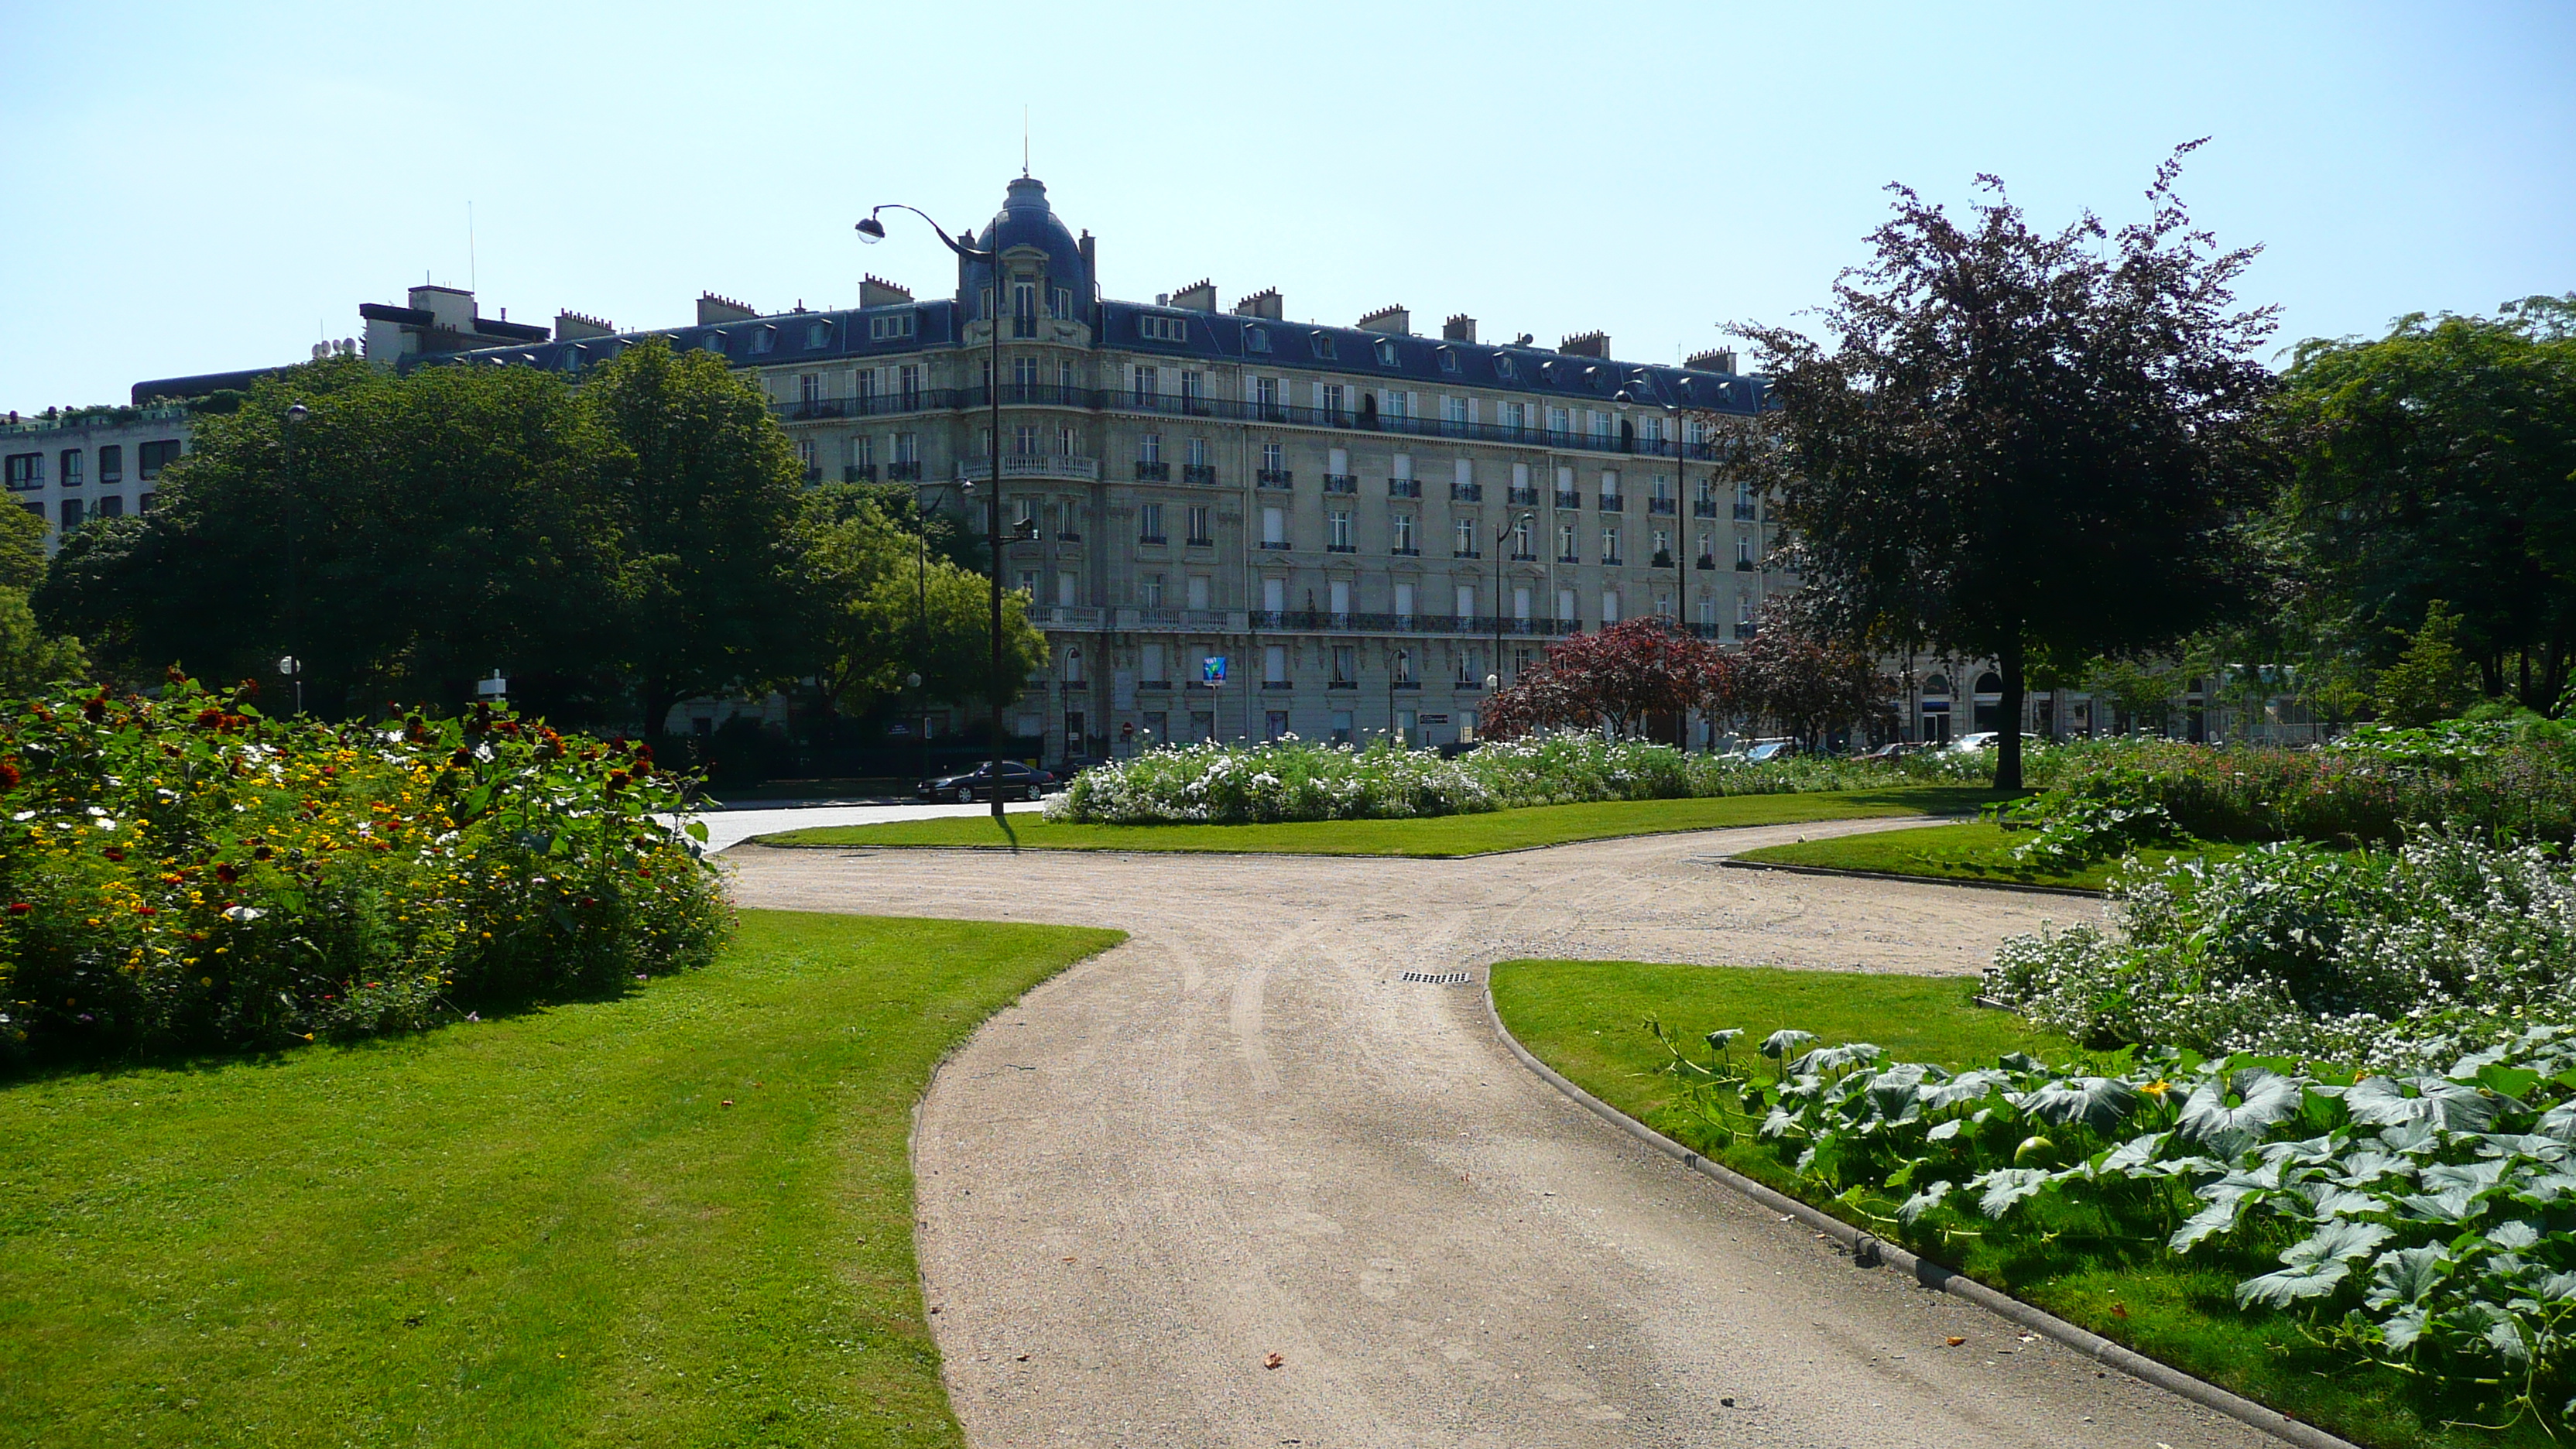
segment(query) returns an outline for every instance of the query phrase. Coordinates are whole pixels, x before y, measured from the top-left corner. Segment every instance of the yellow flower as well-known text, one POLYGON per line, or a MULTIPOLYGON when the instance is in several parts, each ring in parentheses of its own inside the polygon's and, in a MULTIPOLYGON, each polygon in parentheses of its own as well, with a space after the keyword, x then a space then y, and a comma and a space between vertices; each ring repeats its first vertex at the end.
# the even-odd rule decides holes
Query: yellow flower
POLYGON ((2142 1091, 2161 1100, 2171 1089, 2171 1083, 2163 1078, 2141 1086, 2142 1091))

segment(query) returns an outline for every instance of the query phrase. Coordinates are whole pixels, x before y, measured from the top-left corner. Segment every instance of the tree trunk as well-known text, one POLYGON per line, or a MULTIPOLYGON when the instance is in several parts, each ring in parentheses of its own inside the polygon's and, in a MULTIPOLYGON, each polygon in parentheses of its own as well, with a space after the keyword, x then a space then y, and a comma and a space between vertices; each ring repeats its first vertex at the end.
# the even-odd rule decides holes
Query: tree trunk
POLYGON ((2023 788, 2021 720, 2025 689, 2024 660, 2019 630, 2015 628, 2008 636, 1998 661, 2002 681, 1997 762, 1994 786, 1999 791, 2018 791, 2023 788))
POLYGON ((661 679, 651 679, 644 682, 640 690, 644 719, 640 722, 639 737, 648 740, 658 738, 662 732, 663 724, 678 700, 670 684, 661 679))

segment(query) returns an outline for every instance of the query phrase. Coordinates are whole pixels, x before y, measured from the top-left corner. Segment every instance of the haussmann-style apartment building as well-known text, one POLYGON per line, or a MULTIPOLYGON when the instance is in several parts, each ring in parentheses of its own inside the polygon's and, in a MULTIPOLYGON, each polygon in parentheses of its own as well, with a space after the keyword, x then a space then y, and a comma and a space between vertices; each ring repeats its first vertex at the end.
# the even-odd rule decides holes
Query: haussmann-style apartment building
POLYGON ((700 298, 696 326, 628 332, 567 312, 547 340, 461 348, 472 297, 435 288, 409 308, 365 307, 370 359, 581 370, 651 338, 718 355, 757 378, 804 460, 808 480, 901 481, 980 530, 992 474, 992 329, 999 327, 1004 580, 1027 594, 1050 655, 1004 723, 1055 759, 1173 741, 1298 736, 1356 741, 1392 731, 1419 745, 1470 740, 1490 680, 1513 678, 1554 638, 1643 614, 1677 618, 1707 637, 1749 637, 1766 593, 1795 585, 1765 567, 1775 535, 1760 498, 1722 490, 1713 473, 1712 426, 1759 406, 1761 385, 1713 351, 1680 368, 1616 362, 1598 332, 1547 347, 1479 342, 1472 318, 1450 317, 1438 337, 1415 335, 1403 308, 1384 308, 1346 327, 1289 322, 1278 291, 1259 291, 1222 310, 1207 281, 1140 303, 1102 297, 1095 242, 1055 217, 1040 181, 1021 177, 974 244, 1000 264, 961 263, 954 297, 925 300, 871 276, 856 309, 764 315, 713 294, 700 298))

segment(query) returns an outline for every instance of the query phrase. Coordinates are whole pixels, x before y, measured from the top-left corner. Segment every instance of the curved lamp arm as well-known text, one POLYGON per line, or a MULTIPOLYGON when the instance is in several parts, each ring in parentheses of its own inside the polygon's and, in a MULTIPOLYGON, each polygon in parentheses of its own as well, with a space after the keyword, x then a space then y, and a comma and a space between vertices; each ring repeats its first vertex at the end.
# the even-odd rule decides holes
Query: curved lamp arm
POLYGON ((932 218, 918 208, 903 204, 882 204, 873 209, 869 216, 854 226, 864 243, 873 244, 886 238, 886 229, 878 217, 882 212, 890 209, 908 211, 924 220, 947 248, 968 261, 993 262, 998 260, 998 252, 974 247, 952 237, 932 218))

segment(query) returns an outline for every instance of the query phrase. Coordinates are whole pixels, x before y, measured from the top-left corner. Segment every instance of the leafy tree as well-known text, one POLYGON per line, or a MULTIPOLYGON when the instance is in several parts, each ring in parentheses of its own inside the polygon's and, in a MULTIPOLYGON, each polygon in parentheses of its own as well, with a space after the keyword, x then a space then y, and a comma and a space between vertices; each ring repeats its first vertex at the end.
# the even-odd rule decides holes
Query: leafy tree
POLYGON ((328 360, 256 384, 240 410, 199 419, 192 453, 169 471, 153 514, 86 527, 68 539, 38 600, 47 617, 90 633, 126 677, 149 680, 171 663, 207 677, 275 678, 276 659, 291 652, 303 661, 308 709, 361 712, 394 696, 464 702, 484 670, 506 667, 524 696, 609 690, 595 662, 617 595, 616 531, 599 484, 600 444, 559 378, 523 368, 432 368, 401 380, 352 360, 328 360), (301 424, 286 415, 297 402, 308 408, 301 424))
POLYGON ((40 585, 45 575, 47 562, 44 546, 45 524, 39 516, 24 507, 0 508, 0 587, 30 592, 40 585))
POLYGON ((2494 317, 2409 315, 2378 340, 2309 340, 2297 348, 2276 407, 2293 439, 2293 476, 2272 519, 2320 620, 2364 647, 2405 637, 2427 619, 2430 600, 2443 599, 2457 615, 2458 637, 2490 694, 2512 693, 2529 709, 2550 712, 2569 682, 2576 645, 2576 355, 2576 293, 2509 303, 2494 317))
POLYGON ((657 732, 680 699, 764 689, 799 673, 798 588, 792 535, 800 512, 802 468, 759 391, 707 352, 675 353, 659 338, 625 350, 586 379, 579 401, 612 450, 607 467, 609 512, 623 545, 622 604, 609 649, 633 678, 645 730, 657 732))
POLYGON ((2457 716, 2478 697, 2470 656, 2460 647, 2462 620, 2441 600, 2429 602, 2424 623, 2409 639, 2398 660, 2379 674, 2377 704, 2383 722, 2405 727, 2419 727, 2457 716))
MULTIPOLYGON (((986 699, 995 687, 990 652, 989 581, 939 553, 930 539, 886 513, 875 490, 833 484, 809 492, 797 527, 799 563, 811 618, 808 640, 816 655, 816 676, 827 701, 848 711, 863 711, 867 697, 900 691, 906 673, 921 673, 926 697, 953 700, 986 699)), ((1005 595, 1003 673, 1011 689, 1046 660, 1045 638, 1027 622, 1026 597, 1014 590, 1005 595)))
POLYGON ((1882 673, 1870 650, 1834 641, 1806 626, 1786 605, 1776 602, 1766 607, 1763 624, 1737 657, 1742 681, 1737 696, 1745 711, 1814 748, 1833 730, 1888 715, 1896 684, 1882 673))
POLYGON ((2172 186, 2186 145, 2157 170, 2150 220, 2112 234, 2089 212, 2053 235, 2034 231, 1994 177, 1966 225, 1899 185, 1892 219, 1870 236, 1875 260, 1840 277, 1825 316, 1831 347, 1783 327, 1740 327, 1764 353, 1776 407, 1737 454, 1738 465, 1780 492, 1820 614, 1837 634, 1880 644, 1921 640, 1941 652, 1994 659, 2004 684, 1997 785, 2021 787, 2020 721, 2033 656, 2070 658, 2149 651, 2216 621, 2246 596, 2252 569, 2239 520, 2260 497, 2268 466, 2258 423, 2272 380, 2251 354, 2273 326, 2272 310, 2233 311, 2232 284, 2254 253, 2222 250, 2192 225, 2172 186))
POLYGON ((1606 720, 1617 735, 1633 734, 1651 714, 1677 712, 1701 706, 1711 695, 1714 678, 1729 667, 1716 649, 1656 617, 1627 620, 1592 633, 1574 635, 1547 645, 1544 662, 1494 694, 1481 715, 1484 732, 1501 739, 1549 727, 1590 727, 1606 720))

